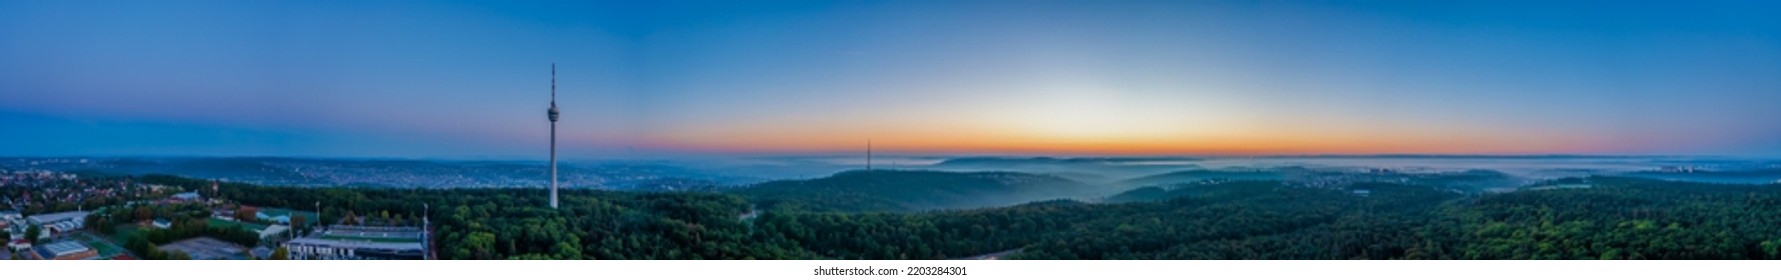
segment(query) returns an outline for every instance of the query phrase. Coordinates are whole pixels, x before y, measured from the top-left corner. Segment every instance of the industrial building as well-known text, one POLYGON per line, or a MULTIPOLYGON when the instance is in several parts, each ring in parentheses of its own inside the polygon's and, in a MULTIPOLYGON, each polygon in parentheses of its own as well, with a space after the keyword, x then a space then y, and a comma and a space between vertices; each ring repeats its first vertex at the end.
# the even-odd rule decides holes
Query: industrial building
POLYGON ((307 236, 295 239, 286 243, 291 259, 304 260, 422 260, 429 256, 427 231, 421 227, 334 226, 307 236))
POLYGON ((44 232, 51 236, 83 228, 86 216, 91 213, 84 211, 72 211, 66 212, 34 215, 26 218, 27 222, 32 225, 36 225, 42 228, 44 232))
POLYGON ((37 246, 31 250, 35 259, 44 260, 88 260, 97 259, 99 256, 97 251, 82 244, 76 241, 63 241, 37 246))

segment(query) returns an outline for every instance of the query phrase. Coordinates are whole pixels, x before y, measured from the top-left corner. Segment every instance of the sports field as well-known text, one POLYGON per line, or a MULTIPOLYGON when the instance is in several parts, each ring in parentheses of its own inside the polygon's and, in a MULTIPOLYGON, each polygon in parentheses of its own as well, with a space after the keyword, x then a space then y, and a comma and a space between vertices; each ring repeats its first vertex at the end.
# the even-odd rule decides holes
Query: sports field
POLYGON ((90 233, 83 232, 73 237, 83 244, 98 251, 99 256, 103 259, 108 258, 124 253, 124 249, 102 239, 90 233))

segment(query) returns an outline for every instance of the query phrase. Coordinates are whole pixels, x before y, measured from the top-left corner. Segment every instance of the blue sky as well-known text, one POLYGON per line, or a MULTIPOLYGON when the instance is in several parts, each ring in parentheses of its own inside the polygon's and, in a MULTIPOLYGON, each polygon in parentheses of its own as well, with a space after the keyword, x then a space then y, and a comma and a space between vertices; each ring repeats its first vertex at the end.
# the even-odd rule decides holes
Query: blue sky
POLYGON ((573 158, 634 157, 687 154, 822 153, 857 149, 867 137, 888 152, 1092 154, 1523 153, 1781 155, 1781 25, 1774 2, 1266 1, 910 1, 624 2, 0 1, 0 83, 0 155, 244 155, 390 157, 542 157, 550 63, 558 63, 564 152, 573 158))

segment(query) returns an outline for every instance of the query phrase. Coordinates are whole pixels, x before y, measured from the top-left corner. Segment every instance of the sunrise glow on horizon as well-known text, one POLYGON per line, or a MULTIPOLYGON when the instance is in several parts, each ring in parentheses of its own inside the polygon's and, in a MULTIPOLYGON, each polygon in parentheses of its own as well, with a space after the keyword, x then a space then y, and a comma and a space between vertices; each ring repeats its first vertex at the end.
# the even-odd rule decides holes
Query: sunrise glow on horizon
POLYGON ((1211 155, 1342 154, 1585 154, 1781 156, 1781 22, 1771 19, 1776 3, 1707 3, 1685 7, 1633 8, 1582 3, 1508 5, 1492 2, 1375 3, 1192 1, 918 1, 637 3, 261 2, 7 1, 0 4, 0 68, 0 122, 15 131, 0 139, 0 155, 212 155, 445 157, 462 156, 544 156, 549 64, 558 64, 561 147, 570 158, 703 154, 844 153, 863 149, 868 138, 884 153, 942 154, 1211 155))

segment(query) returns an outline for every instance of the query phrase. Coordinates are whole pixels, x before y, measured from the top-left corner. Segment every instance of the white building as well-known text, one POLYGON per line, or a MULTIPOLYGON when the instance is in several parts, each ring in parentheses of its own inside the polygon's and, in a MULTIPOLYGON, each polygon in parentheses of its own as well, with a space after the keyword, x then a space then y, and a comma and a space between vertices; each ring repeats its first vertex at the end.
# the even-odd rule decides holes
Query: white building
POLYGON ((255 212, 256 219, 263 221, 273 222, 285 224, 290 224, 290 218, 288 215, 284 215, 272 216, 262 212, 255 212))
POLYGON ((281 235, 288 231, 290 228, 284 225, 273 224, 266 228, 259 231, 258 232, 262 240, 263 239, 267 239, 276 236, 281 235))
POLYGON ((196 192, 186 192, 174 194, 171 198, 180 200, 189 201, 199 201, 203 198, 196 192))
POLYGON ((286 245, 293 259, 306 260, 354 260, 377 259, 400 260, 419 260, 425 258, 425 245, 420 242, 390 243, 384 242, 360 242, 303 237, 290 241, 286 245))
POLYGON ((15 225, 20 225, 24 223, 23 216, 18 212, 0 212, 0 231, 8 231, 15 225))
POLYGON ((427 237, 428 233, 421 227, 382 227, 342 226, 338 225, 306 237, 298 238, 285 243, 292 260, 422 260, 428 258, 427 237))
POLYGON ((72 211, 65 212, 35 215, 26 218, 28 223, 41 227, 45 233, 52 235, 60 234, 60 233, 79 229, 84 227, 85 217, 91 213, 84 211, 72 211))

